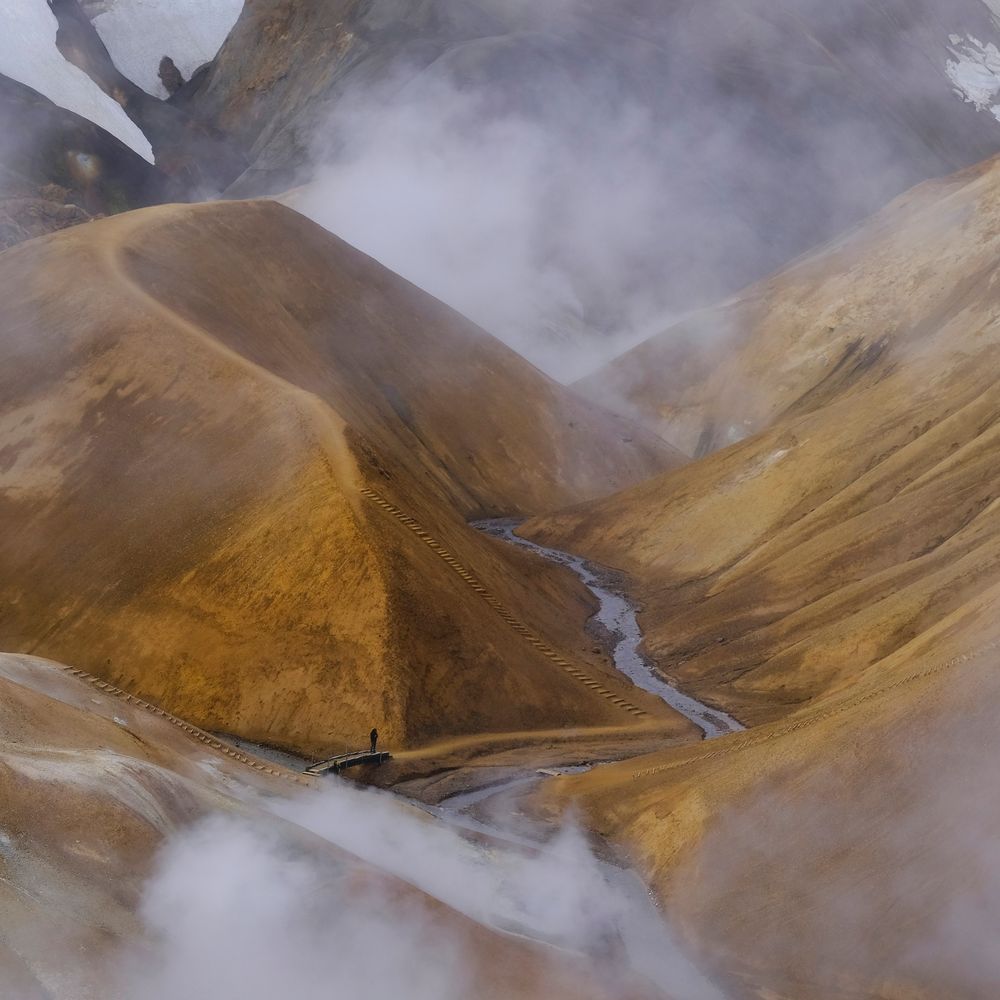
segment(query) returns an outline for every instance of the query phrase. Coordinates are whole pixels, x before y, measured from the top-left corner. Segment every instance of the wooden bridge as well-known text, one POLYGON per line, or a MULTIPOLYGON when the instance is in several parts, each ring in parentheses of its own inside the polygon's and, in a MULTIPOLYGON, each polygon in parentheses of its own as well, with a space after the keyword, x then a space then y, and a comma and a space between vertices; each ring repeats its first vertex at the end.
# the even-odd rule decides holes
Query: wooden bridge
POLYGON ((379 765, 391 759, 391 754, 384 751, 372 752, 366 751, 342 754, 317 763, 306 769, 304 773, 312 775, 321 775, 331 773, 337 774, 349 768, 368 764, 379 765))

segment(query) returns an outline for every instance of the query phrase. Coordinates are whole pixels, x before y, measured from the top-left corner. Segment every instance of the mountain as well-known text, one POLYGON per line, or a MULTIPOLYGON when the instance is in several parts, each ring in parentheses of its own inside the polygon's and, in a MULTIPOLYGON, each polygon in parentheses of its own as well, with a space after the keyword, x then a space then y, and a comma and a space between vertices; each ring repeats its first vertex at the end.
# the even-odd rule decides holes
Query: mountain
POLYGON ((624 702, 669 719, 672 714, 621 678, 582 632, 592 600, 570 575, 544 567, 467 527, 467 518, 533 513, 621 489, 679 461, 658 439, 581 402, 479 329, 295 213, 270 201, 162 207, 112 218, 14 248, 0 257, 0 285, 5 289, 0 376, 4 449, 0 495, 6 531, 0 545, 0 647, 69 660, 198 724, 317 755, 363 741, 373 722, 396 747, 447 735, 632 722, 624 702), (555 650, 584 669, 563 670, 555 650))
POLYGON ((587 2, 540 7, 513 0, 422 0, 402 10, 390 0, 305 5, 285 0, 247 2, 216 58, 194 72, 195 62, 214 49, 237 13, 233 1, 171 5, 54 0, 49 9, 31 9, 33 59, 24 45, 0 52, 0 65, 60 102, 79 98, 70 83, 86 73, 95 121, 130 129, 170 181, 168 199, 276 195, 300 187, 296 208, 479 323, 563 381, 577 378, 670 317, 707 306, 871 213, 910 185, 979 161, 997 151, 1000 131, 989 111, 1000 92, 989 49, 1000 39, 992 12, 981 0, 850 0, 834 9, 801 0, 778 12, 763 0, 670 6, 640 0, 608 6, 587 2), (169 47, 192 77, 167 101, 155 80, 154 65, 169 47), (58 22, 57 51, 45 34, 52 19, 58 22))
MULTIPOLYGON (((891 133, 877 144, 916 154, 906 172, 908 179, 975 161, 997 147, 986 123, 953 99, 946 71, 950 35, 992 36, 996 28, 982 2, 904 4, 890 0, 832 11, 803 1, 778 14, 762 1, 746 5, 725 0, 668 10, 647 0, 614 5, 579 3, 552 10, 501 0, 422 0, 401 13, 386 1, 362 6, 338 2, 315 9, 280 0, 250 0, 192 103, 234 137, 257 163, 240 190, 259 193, 292 186, 309 175, 314 132, 355 82, 372 88, 396 71, 406 88, 428 71, 457 77, 464 88, 496 88, 496 110, 532 108, 544 117, 560 108, 553 92, 551 108, 537 102, 586 56, 591 66, 573 81, 582 87, 619 73, 617 97, 650 102, 652 88, 666 84, 673 89, 655 94, 664 121, 683 131, 703 110, 693 92, 702 87, 728 104, 728 118, 745 120, 737 138, 750 140, 756 128, 774 145, 764 166, 773 166, 771 199, 791 176, 804 181, 806 168, 818 171, 807 191, 784 188, 780 203, 788 214, 790 195, 818 216, 817 197, 837 201, 837 191, 820 192, 824 158, 848 137, 828 135, 831 127, 856 121, 867 130, 891 133), (893 81, 892 75, 917 65, 929 71, 919 93, 911 92, 907 76, 893 81), (792 69, 802 75, 793 89, 779 86, 792 69), (531 58, 550 46, 557 65, 531 58), (789 164, 783 157, 794 148, 809 161, 789 164), (790 115, 810 105, 811 117, 790 115), (733 60, 706 58, 728 52, 733 60)), ((718 162, 704 185, 739 192, 732 182, 736 163, 718 162)), ((875 177, 875 186, 903 181, 875 177)), ((853 149, 853 155, 866 157, 870 150, 853 149)))
POLYGON ((245 165, 223 142, 181 110, 146 94, 118 71, 97 32, 75 0, 33 0, 10 10, 11 20, 5 42, 0 43, 0 210, 0 248, 100 216, 173 200, 183 200, 219 191, 213 179, 217 172, 238 172, 245 165))
POLYGON ((151 204, 163 199, 167 179, 135 152, 86 119, 62 109, 27 86, 0 75, 0 128, 4 137, 0 158, 0 248, 87 220, 93 214, 103 214, 151 204))
POLYGON ((997 347, 995 271, 1000 164, 994 161, 905 195, 862 228, 750 291, 725 309, 738 318, 727 357, 692 389, 691 439, 707 426, 760 428, 742 441, 622 494, 528 524, 528 534, 628 571, 646 605, 645 620, 650 649, 668 674, 750 722, 770 721, 827 690, 848 684, 989 589, 996 579, 998 481, 989 456, 1000 402, 994 382, 997 347))
POLYGON ((564 376, 582 372, 637 331, 718 300, 858 221, 916 183, 980 161, 998 150, 1000 128, 988 113, 990 87, 1000 87, 965 39, 998 40, 994 18, 982 0, 885 0, 827 5, 798 0, 777 10, 766 0, 667 5, 649 2, 534 5, 504 0, 347 3, 304 5, 282 0, 251 0, 208 71, 186 98, 185 108, 230 140, 250 164, 229 189, 234 196, 271 194, 314 181, 317 187, 302 206, 309 215, 564 376))
POLYGON ((99 997, 137 997, 160 1000, 188 991, 263 999, 280 983, 298 998, 322 996, 331 989, 400 989, 420 998, 462 997, 466 982, 476 982, 476 994, 498 1000, 507 997, 579 996, 591 1000, 652 1000, 648 986, 625 972, 609 987, 607 965, 498 926, 468 908, 469 891, 442 900, 429 891, 442 883, 421 877, 419 846, 436 842, 452 846, 454 871, 486 873, 500 852, 515 869, 526 864, 508 844, 460 858, 459 839, 440 823, 400 802, 317 786, 303 788, 299 775, 239 753, 78 671, 39 658, 0 654, 0 724, 6 737, 0 747, 0 796, 4 817, 0 848, 1 979, 5 995, 20 1000, 80 1000, 99 997), (375 825, 366 841, 343 847, 348 831, 334 820, 338 809, 375 808, 404 851, 394 857, 375 825), (447 963, 424 963, 428 954, 450 958, 447 963))
POLYGON ((169 95, 158 73, 163 56, 169 57, 184 80, 189 80, 215 56, 243 8, 243 0, 171 0, 159 3, 149 3, 142 0, 80 0, 79 8, 93 23, 117 66, 125 76, 152 95, 164 97, 169 95))
POLYGON ((131 121, 112 93, 105 91, 82 71, 65 58, 58 48, 59 23, 53 6, 46 0, 27 0, 23 3, 7 4, 4 11, 6 31, 0 39, 0 74, 31 88, 62 108, 91 121, 151 163, 153 158, 149 142, 135 123, 131 121))
MULTIPOLYGON (((979 937, 982 906, 998 892, 988 832, 997 821, 994 760, 1000 532, 995 444, 1000 407, 995 375, 1000 348, 996 270, 1000 213, 1000 162, 992 161, 908 193, 864 225, 685 327, 690 333, 725 315, 728 344, 689 389, 687 414, 664 417, 693 441, 711 428, 739 427, 745 439, 613 497, 536 519, 520 529, 528 536, 625 569, 644 608, 642 622, 661 671, 753 727, 705 746, 674 749, 559 780, 545 790, 544 810, 583 809, 590 826, 631 853, 694 951, 734 996, 803 1000, 991 996, 997 972, 979 937)), ((656 386, 657 364, 674 346, 664 336, 629 359, 656 386)))
MULTIPOLYGON (((66 62, 82 70, 100 89, 114 100, 148 140, 158 169, 170 178, 170 194, 174 200, 190 200, 218 195, 222 179, 245 168, 245 160, 209 126, 194 119, 181 108, 151 95, 123 74, 112 58, 97 28, 76 0, 50 0, 49 6, 58 23, 56 45, 66 62)), ((148 34, 140 35, 137 28, 133 28, 134 49, 146 51, 152 42, 148 34)), ((125 14, 128 23, 130 11, 116 8, 102 12, 106 15, 125 14)), ((166 45, 171 32, 156 33, 156 39, 166 45)), ((146 5, 145 15, 155 17, 154 9, 146 5)), ((209 18, 212 12, 203 8, 201 16, 209 18)))

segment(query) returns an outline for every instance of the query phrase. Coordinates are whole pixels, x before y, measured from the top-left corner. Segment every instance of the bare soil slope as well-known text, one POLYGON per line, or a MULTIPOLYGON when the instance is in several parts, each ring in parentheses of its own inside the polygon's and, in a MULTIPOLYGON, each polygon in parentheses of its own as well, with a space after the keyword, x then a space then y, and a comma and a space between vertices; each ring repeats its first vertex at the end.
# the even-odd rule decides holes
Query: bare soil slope
POLYGON ((583 635, 590 598, 569 575, 537 566, 466 527, 468 515, 536 511, 624 486, 676 461, 656 441, 579 402, 480 330, 296 214, 271 202, 158 208, 107 220, 15 248, 0 257, 3 291, 0 439, 0 644, 73 661, 204 726, 317 754, 364 741, 373 722, 395 746, 443 736, 633 721, 641 709, 663 714, 656 700, 631 691, 583 635))
POLYGON ((705 699, 715 700, 750 724, 774 719, 823 692, 856 682, 866 671, 877 674, 886 658, 984 594, 1000 577, 1000 483, 993 458, 1000 408, 996 379, 1000 350, 995 272, 1000 228, 1000 165, 993 163, 915 190, 858 231, 752 291, 733 307, 754 317, 728 359, 701 384, 701 412, 718 424, 745 419, 762 431, 720 452, 615 497, 534 522, 527 530, 533 536, 630 572, 646 605, 644 627, 659 665, 705 699))
MULTIPOLYGON (((489 928, 275 813, 295 798, 301 806, 318 794, 295 783, 290 773, 233 758, 192 737, 189 726, 121 698, 60 665, 32 657, 0 654, 0 805, 3 815, 0 850, 0 978, 5 996, 25 1000, 82 1000, 171 995, 192 985, 237 988, 255 924, 266 930, 275 908, 369 924, 372 933, 401 934, 443 954, 491 1000, 513 997, 576 997, 609 1000, 612 994, 585 959, 489 928), (209 873, 212 887, 201 895, 197 874, 172 865, 172 881, 158 880, 161 908, 164 891, 194 927, 212 933, 211 947, 191 947, 180 926, 160 927, 157 907, 150 908, 149 881, 169 859, 161 852, 193 827, 208 820, 202 846, 218 858, 227 852, 240 888, 234 895, 224 873, 209 873), (251 867, 252 859, 287 870, 287 881, 274 884, 274 872, 251 867), (309 887, 299 900, 286 894, 304 889, 295 872, 310 871, 309 887), (163 969, 170 962, 184 966, 180 980, 163 969)), ((309 971, 289 966, 288 942, 267 941, 273 975, 300 981, 309 971)), ((640 1000, 650 994, 633 982, 613 994, 619 1000, 640 1000)), ((317 927, 317 940, 329 949, 331 935, 317 927)), ((382 803, 382 810, 405 812, 407 806, 382 803)))
POLYGON ((751 436, 787 414, 814 410, 855 388, 872 384, 898 363, 901 345, 931 343, 949 318, 984 294, 994 247, 990 231, 997 167, 992 160, 940 180, 927 182, 902 195, 869 220, 728 301, 695 314, 632 349, 577 385, 582 394, 631 416, 692 455, 701 456, 751 436))
POLYGON ((697 748, 679 749, 614 765, 547 785, 550 808, 582 807, 594 828, 619 842, 647 874, 678 927, 736 1000, 933 1000, 988 1000, 995 991, 997 970, 985 918, 997 890, 993 831, 1000 820, 995 773, 998 639, 998 586, 993 586, 878 664, 855 684, 825 696, 783 720, 697 748))

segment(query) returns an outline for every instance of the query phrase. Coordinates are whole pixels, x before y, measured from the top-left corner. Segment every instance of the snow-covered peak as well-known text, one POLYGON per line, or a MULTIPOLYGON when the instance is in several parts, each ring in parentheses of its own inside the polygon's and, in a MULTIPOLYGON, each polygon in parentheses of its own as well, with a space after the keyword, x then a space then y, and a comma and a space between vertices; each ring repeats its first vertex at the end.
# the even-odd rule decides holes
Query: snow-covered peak
POLYGON ((56 47, 57 21, 45 0, 0 0, 0 73, 34 89, 56 104, 89 120, 116 137, 150 162, 154 160, 152 149, 144 134, 129 118, 119 104, 106 94, 81 70, 67 61, 56 47))
POLYGON ((92 21, 120 72, 151 94, 161 97, 167 95, 158 77, 158 67, 163 56, 170 56, 184 77, 188 78, 198 67, 214 58, 243 9, 244 0, 101 0, 90 5, 90 11, 97 11, 92 21))

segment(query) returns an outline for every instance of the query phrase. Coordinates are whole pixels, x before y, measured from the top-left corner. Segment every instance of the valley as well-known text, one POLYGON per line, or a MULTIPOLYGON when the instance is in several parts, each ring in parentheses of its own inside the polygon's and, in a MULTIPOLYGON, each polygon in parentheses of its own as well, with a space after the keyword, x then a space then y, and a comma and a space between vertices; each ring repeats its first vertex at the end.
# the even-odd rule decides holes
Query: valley
POLYGON ((999 982, 995 712, 1000 642, 1000 483, 995 453, 1000 415, 1000 7, 978 0, 730 2, 451 0, 204 0, 0 0, 6 37, 0 41, 0 997, 12 1000, 323 1000, 357 995, 418 1000, 994 1000, 999 982))

